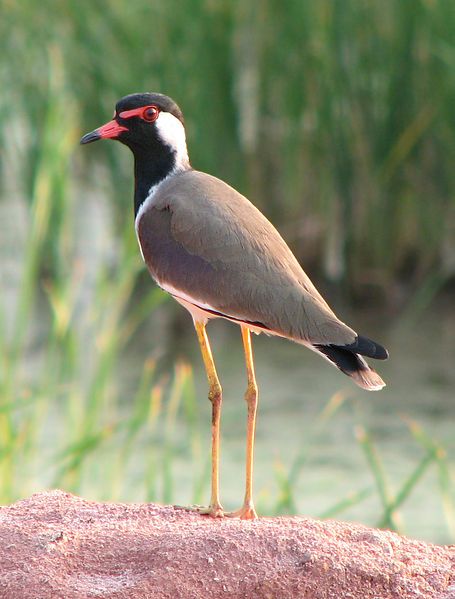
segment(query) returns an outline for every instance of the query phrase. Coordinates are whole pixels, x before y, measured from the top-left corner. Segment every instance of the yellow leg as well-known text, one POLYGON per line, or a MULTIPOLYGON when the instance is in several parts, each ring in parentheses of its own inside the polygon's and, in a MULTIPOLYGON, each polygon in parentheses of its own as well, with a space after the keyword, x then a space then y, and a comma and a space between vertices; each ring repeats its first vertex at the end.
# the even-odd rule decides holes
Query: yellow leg
POLYGON ((245 357, 248 381, 247 390, 245 394, 245 398, 248 407, 247 426, 246 465, 246 484, 244 501, 243 506, 238 510, 227 515, 239 517, 242 519, 255 519, 257 516, 253 502, 252 489, 253 467, 256 415, 258 399, 258 390, 256 382, 251 341, 251 334, 249 328, 241 327, 245 357))
POLYGON ((224 514, 219 498, 219 451, 220 421, 222 397, 222 389, 217 374, 209 342, 205 328, 205 324, 195 321, 195 328, 197 333, 203 359, 209 384, 209 399, 212 404, 212 469, 211 500, 208 508, 202 508, 198 509, 199 512, 208 514, 213 517, 222 517, 224 514))

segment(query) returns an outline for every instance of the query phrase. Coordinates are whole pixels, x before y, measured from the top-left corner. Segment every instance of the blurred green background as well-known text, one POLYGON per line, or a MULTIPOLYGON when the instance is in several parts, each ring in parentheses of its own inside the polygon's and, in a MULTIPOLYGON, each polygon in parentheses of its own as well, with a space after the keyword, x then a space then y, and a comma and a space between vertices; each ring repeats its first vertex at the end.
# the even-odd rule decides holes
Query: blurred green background
MULTIPOLYGON (((261 514, 294 513, 357 519, 442 543, 455 539, 453 401, 455 350, 455 4, 450 0, 367 0, 243 1, 202 0, 60 1, 0 0, 0 134, 1 140, 0 265, 0 500, 5 503, 43 488, 58 486, 96 500, 206 502, 209 495, 210 416, 204 375, 190 318, 150 282, 139 255, 133 227, 131 155, 117 144, 105 143, 81 149, 79 137, 110 119, 116 100, 135 91, 160 91, 173 97, 184 111, 192 166, 220 177, 247 195, 277 226, 306 269, 345 322, 389 347, 392 359, 378 367, 389 385, 381 394, 367 394, 311 353, 278 339, 254 338, 261 398, 257 440, 256 499, 261 514)), ((236 508, 242 499, 245 420, 243 367, 240 335, 234 326, 219 322, 208 327, 225 390, 222 457, 222 495, 228 508, 236 508)))

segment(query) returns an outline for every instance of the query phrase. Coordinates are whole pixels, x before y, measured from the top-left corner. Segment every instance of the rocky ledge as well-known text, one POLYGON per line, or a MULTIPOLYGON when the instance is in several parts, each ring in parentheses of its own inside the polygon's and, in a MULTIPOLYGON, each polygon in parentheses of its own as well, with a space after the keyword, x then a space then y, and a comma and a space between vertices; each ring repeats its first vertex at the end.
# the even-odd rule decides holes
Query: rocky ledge
POLYGON ((10 506, 0 508, 0 596, 4 599, 137 599, 142 598, 197 599, 225 598, 310 599, 397 599, 420 598, 455 599, 455 549, 410 540, 393 533, 346 522, 322 521, 301 517, 262 518, 252 522, 233 519, 215 520, 173 507, 150 504, 118 504, 87 501, 60 491, 38 493, 10 506))

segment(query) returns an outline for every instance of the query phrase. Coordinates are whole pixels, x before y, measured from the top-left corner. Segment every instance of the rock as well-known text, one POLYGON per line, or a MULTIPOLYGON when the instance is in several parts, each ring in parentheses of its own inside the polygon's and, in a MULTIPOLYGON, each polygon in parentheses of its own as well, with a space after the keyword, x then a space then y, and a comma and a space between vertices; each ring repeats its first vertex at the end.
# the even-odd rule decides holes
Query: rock
POLYGON ((215 520, 173 507, 150 504, 119 504, 90 502, 60 491, 52 491, 38 494, 0 510, 0 598, 5 599, 145 599, 209 599, 213 598, 296 599, 393 599, 424 598, 455 599, 455 549, 407 539, 391 532, 371 529, 357 524, 334 521, 321 521, 300 517, 261 518, 253 522, 230 519, 215 520))

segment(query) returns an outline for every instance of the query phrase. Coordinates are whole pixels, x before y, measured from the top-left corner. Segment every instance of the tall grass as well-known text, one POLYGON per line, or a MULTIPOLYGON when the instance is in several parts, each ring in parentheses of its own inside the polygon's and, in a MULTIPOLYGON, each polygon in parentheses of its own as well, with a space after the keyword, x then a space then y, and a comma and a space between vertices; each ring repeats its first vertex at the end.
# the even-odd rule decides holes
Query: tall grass
MULTIPOLYGON (((147 2, 61 2, 46 0, 38 6, 27 0, 20 3, 3 1, 0 31, 3 46, 1 80, 4 93, 0 133, 8 149, 10 119, 18 119, 26 133, 23 178, 31 184, 42 150, 42 130, 48 110, 47 75, 51 53, 58 53, 65 76, 65 90, 69 103, 62 118, 67 126, 86 131, 108 119, 116 99, 131 91, 152 89, 167 92, 180 102, 187 117, 190 148, 195 166, 221 176, 248 193, 283 229, 296 250, 313 271, 361 290, 373 285, 389 293, 397 276, 413 288, 429 280, 423 293, 431 296, 453 275, 455 127, 452 116, 455 93, 454 6, 445 0, 421 0, 360 2, 356 0, 288 2, 285 8, 270 0, 260 4, 219 1, 147 2)), ((111 176, 115 185, 119 214, 125 209, 121 201, 128 189, 129 161, 110 146, 111 176)))

